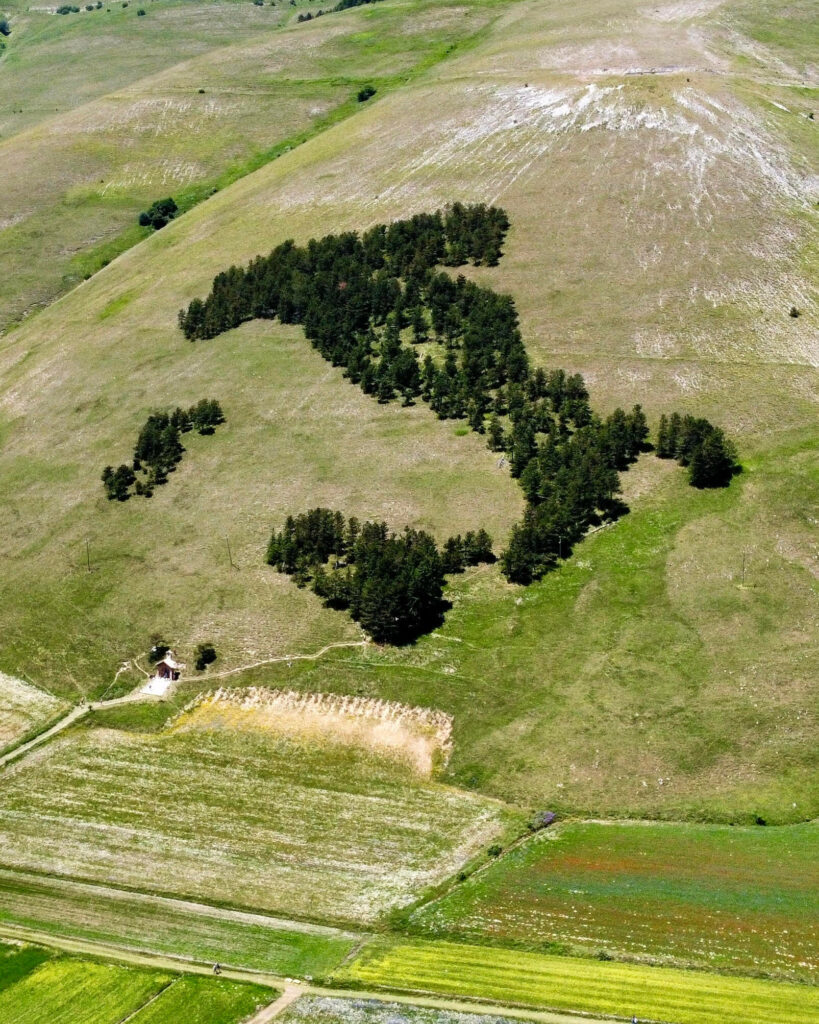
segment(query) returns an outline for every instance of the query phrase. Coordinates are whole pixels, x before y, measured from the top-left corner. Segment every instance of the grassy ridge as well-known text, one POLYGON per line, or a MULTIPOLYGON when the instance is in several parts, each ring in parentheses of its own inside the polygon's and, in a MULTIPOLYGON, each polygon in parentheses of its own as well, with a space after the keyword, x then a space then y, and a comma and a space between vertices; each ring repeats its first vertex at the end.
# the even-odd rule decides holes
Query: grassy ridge
POLYGON ((803 1024, 819 1011, 819 990, 811 987, 707 975, 662 968, 576 960, 524 952, 442 943, 370 947, 335 978, 368 986, 461 995, 528 1006, 641 1018, 678 1024, 758 1024, 803 1024))
POLYGON ((32 40, 25 26, 13 33, 16 58, 5 68, 13 90, 36 97, 44 83, 53 90, 56 76, 48 73, 46 59, 59 61, 63 87, 73 78, 72 45, 101 51, 112 78, 96 97, 91 80, 84 82, 89 101, 56 114, 56 107, 28 127, 0 141, 0 172, 14 216, 0 223, 0 274, 10 282, 0 301, 0 328, 66 290, 151 233, 136 224, 137 214, 157 198, 173 193, 182 212, 357 110, 356 91, 371 79, 381 92, 434 65, 481 30, 492 16, 493 0, 473 4, 465 11, 430 0, 414 0, 272 32, 293 14, 287 5, 256 7, 249 3, 192 4, 152 3, 146 19, 122 9, 48 19, 49 44, 40 36, 32 40), (151 41, 162 31, 165 54, 177 57, 164 68, 148 57, 141 75, 131 66, 135 47, 146 46, 146 29, 151 41), (213 38, 197 43, 197 29, 210 17, 214 23, 213 38), (237 28, 232 38, 224 29, 233 21, 237 28))
POLYGON ((62 936, 84 939, 210 963, 218 961, 227 965, 286 975, 324 977, 351 950, 356 940, 352 936, 321 929, 282 927, 270 919, 123 892, 87 886, 65 880, 31 876, 0 870, 0 921, 62 936))
MULTIPOLYGON (((475 275, 515 296, 533 361, 586 373, 596 409, 642 401, 653 418, 671 408, 707 415, 737 436, 746 471, 725 494, 694 494, 679 471, 651 460, 626 475, 632 514, 585 542, 576 558, 535 589, 517 592, 489 570, 452 586, 453 609, 441 634, 400 652, 335 653, 317 665, 262 669, 248 680, 387 696, 451 711, 457 719, 453 779, 515 801, 595 813, 776 821, 802 820, 816 814, 813 532, 817 489, 813 356, 815 309, 788 317, 794 291, 809 296, 802 262, 815 220, 786 137, 734 93, 731 76, 708 75, 711 23, 678 8, 646 13, 615 0, 602 7, 589 1, 574 6, 520 3, 505 10, 477 46, 215 195, 12 334, 2 350, 0 492, 0 662, 73 696, 105 690, 122 660, 144 650, 154 629, 188 653, 201 639, 215 642, 224 670, 359 637, 342 619, 262 567, 264 541, 289 511, 319 504, 432 529, 440 537, 484 524, 499 542, 520 510, 519 491, 479 442, 415 409, 382 409, 310 353, 299 331, 250 323, 212 344, 187 346, 174 327, 178 308, 206 290, 214 273, 292 236, 298 239, 385 221, 455 199, 499 201, 510 213, 512 228, 501 265, 475 275), (100 467, 128 455, 135 427, 152 405, 194 401, 207 392, 221 398, 229 421, 208 451, 194 447, 169 486, 149 502, 112 509, 100 494, 100 467), (85 538, 91 537, 92 572, 84 566, 85 538)), ((320 19, 324 32, 349 16, 320 19)))
POLYGON ((725 826, 568 823, 535 837, 413 915, 410 924, 434 935, 455 935, 532 945, 557 942, 588 953, 596 951, 751 973, 771 973, 793 980, 816 980, 819 970, 817 871, 819 827, 815 824, 777 828, 730 828, 725 826))

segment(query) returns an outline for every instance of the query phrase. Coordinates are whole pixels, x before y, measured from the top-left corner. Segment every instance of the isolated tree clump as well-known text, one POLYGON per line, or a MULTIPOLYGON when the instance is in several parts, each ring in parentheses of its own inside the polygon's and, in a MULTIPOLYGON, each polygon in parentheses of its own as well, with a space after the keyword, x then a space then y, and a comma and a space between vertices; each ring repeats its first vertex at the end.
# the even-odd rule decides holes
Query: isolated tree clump
POLYGON ((108 465, 103 472, 102 479, 107 497, 111 500, 126 501, 133 493, 146 497, 152 496, 154 487, 165 483, 180 461, 185 450, 181 442, 181 435, 195 429, 202 435, 213 434, 216 426, 224 422, 224 416, 220 404, 214 399, 203 399, 187 410, 178 407, 171 413, 159 412, 150 414, 138 435, 132 465, 121 465, 115 470, 108 465))
POLYGON ((365 102, 373 96, 375 95, 377 90, 371 85, 366 85, 359 90, 357 94, 357 101, 360 103, 365 102))
POLYGON ((9 21, 3 16, 0 20, 0 35, 7 37, 11 34, 11 27, 9 21))
POLYGON ((207 666, 215 661, 217 657, 216 651, 213 645, 209 643, 201 643, 196 647, 195 658, 195 669, 198 671, 204 671, 207 666))
POLYGON ((721 428, 716 427, 706 419, 673 413, 670 417, 663 415, 660 420, 657 438, 656 453, 660 458, 675 459, 683 466, 688 467, 690 485, 699 488, 727 487, 738 470, 737 454, 735 446, 725 435, 721 428))
POLYGON ((440 623, 444 607, 443 592, 446 571, 463 571, 463 565, 493 559, 490 537, 483 531, 467 534, 469 563, 464 548, 467 539, 456 538, 459 557, 457 568, 450 568, 429 533, 408 528, 399 534, 390 532, 385 522, 360 522, 329 509, 317 508, 294 517, 288 517, 282 530, 272 534, 267 551, 267 562, 293 577, 301 586, 307 585, 332 608, 349 610, 350 615, 379 643, 401 644, 411 642, 440 623))
MULTIPOLYGON (((177 215, 178 208, 173 198, 167 196, 167 198, 155 201, 147 211, 142 211, 139 215, 138 221, 141 226, 149 226, 158 231, 177 215)), ((142 11, 140 13, 144 14, 146 12, 142 11)))

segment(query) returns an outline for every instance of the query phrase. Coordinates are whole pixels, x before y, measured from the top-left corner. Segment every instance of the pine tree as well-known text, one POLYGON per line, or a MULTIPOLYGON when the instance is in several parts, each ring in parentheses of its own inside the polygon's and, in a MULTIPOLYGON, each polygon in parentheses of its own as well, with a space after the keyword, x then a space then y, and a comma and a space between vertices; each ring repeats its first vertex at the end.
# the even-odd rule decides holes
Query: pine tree
POLYGON ((667 459, 673 457, 670 440, 670 431, 668 417, 663 413, 660 418, 657 435, 656 454, 659 458, 667 459))

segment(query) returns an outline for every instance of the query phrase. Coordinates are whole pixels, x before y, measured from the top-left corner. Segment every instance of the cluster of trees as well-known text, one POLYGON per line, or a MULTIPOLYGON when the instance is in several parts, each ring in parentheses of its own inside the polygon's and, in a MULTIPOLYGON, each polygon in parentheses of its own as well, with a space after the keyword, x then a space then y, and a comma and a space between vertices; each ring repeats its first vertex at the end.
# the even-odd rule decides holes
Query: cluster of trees
MULTIPOLYGON (((318 351, 379 402, 424 400, 440 418, 465 419, 509 465, 526 495, 526 510, 501 557, 502 570, 511 581, 526 584, 543 576, 591 528, 621 515, 627 508, 619 498, 619 474, 648 446, 648 424, 639 404, 630 413, 618 408, 604 420, 593 412, 582 376, 532 368, 519 331, 517 310, 513 298, 442 271, 439 265, 496 264, 510 223, 503 209, 455 204, 445 210, 375 227, 363 234, 331 235, 298 248, 291 240, 243 268, 233 267, 215 278, 210 295, 180 312, 179 323, 188 339, 210 338, 251 318, 279 318, 286 323, 300 323, 318 351)), ((717 449, 727 444, 723 434, 701 420, 684 429, 700 439, 681 448, 695 486, 711 486, 721 473, 717 449)))
POLYGON ((140 213, 138 219, 140 226, 149 226, 157 230, 167 225, 167 223, 175 217, 178 211, 178 207, 173 198, 168 197, 153 202, 149 209, 140 213))
POLYGON ((707 419, 674 413, 669 417, 663 415, 660 420, 657 438, 656 453, 660 458, 675 459, 689 470, 689 481, 692 486, 699 488, 726 487, 737 470, 737 455, 735 447, 720 428, 714 426, 707 419))
POLYGON ((187 410, 178 407, 171 413, 151 413, 139 433, 132 464, 123 464, 116 468, 106 466, 101 476, 108 500, 126 501, 133 493, 147 497, 152 496, 154 487, 166 483, 169 475, 180 461, 185 450, 181 442, 181 435, 195 429, 202 435, 213 434, 216 426, 224 422, 224 416, 219 402, 214 399, 203 399, 187 410))
POLYGON ((340 0, 331 10, 330 13, 343 11, 354 7, 366 5, 379 1, 377 0, 340 0))
POLYGON ((271 535, 266 560, 280 571, 292 575, 301 586, 308 585, 330 607, 347 610, 377 642, 397 644, 410 642, 440 623, 445 604, 443 594, 446 572, 463 571, 464 565, 492 559, 491 540, 484 530, 450 539, 441 554, 429 533, 407 528, 400 535, 390 532, 385 522, 359 522, 354 516, 346 520, 342 513, 323 508, 316 508, 295 517, 288 517, 282 530, 271 535))
POLYGON ((195 299, 179 316, 180 327, 190 340, 211 338, 252 318, 278 318, 284 323, 302 323, 310 340, 341 366, 372 325, 383 325, 391 312, 402 327, 422 314, 423 290, 436 265, 497 264, 508 223, 506 213, 494 207, 453 205, 446 210, 374 227, 361 236, 354 232, 328 236, 297 247, 293 241, 284 242, 265 257, 257 257, 245 268, 233 267, 217 276, 206 300, 195 299))

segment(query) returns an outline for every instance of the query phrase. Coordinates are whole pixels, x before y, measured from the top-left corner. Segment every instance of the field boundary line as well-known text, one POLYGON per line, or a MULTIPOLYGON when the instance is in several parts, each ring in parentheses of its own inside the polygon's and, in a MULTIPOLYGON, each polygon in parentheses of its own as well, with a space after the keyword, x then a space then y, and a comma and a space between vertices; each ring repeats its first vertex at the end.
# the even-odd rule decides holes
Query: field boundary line
POLYGON ((54 889, 91 891, 107 896, 113 900, 130 900, 158 905, 171 905, 172 909, 214 919, 268 927, 276 930, 334 938, 359 940, 359 945, 367 941, 369 935, 358 930, 346 929, 327 924, 282 917, 257 911, 209 903, 134 889, 122 888, 68 876, 22 870, 13 867, 0 864, 0 883, 4 877, 49 887, 54 889))
POLYGON ((146 1008, 162 996, 181 979, 177 977, 170 980, 138 1007, 118 1022, 118 1024, 125 1024, 134 1018, 146 1008))

